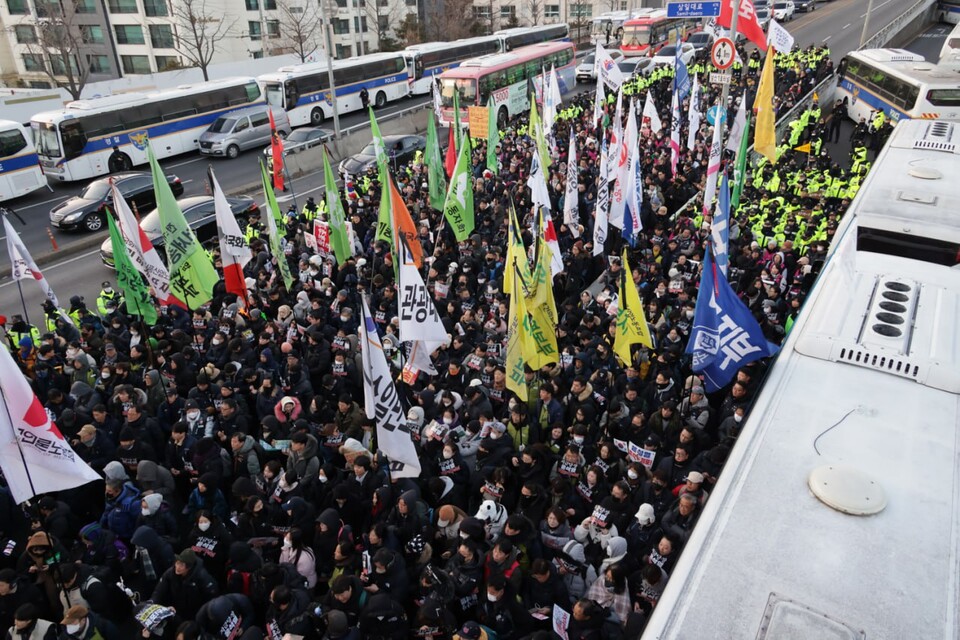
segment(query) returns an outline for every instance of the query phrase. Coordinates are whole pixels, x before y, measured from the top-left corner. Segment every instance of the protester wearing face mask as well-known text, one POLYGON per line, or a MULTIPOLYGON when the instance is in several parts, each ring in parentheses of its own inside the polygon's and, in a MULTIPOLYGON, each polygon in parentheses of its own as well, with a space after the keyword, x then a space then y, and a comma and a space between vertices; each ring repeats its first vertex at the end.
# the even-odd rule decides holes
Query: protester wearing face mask
POLYGON ((229 555, 229 547, 233 541, 233 537, 219 519, 209 511, 201 510, 194 521, 194 526, 183 542, 203 561, 204 566, 215 579, 222 581, 226 575, 226 565, 229 555))
POLYGON ((501 574, 494 574, 488 578, 485 592, 477 606, 477 618, 480 623, 497 633, 497 637, 507 640, 511 640, 522 637, 535 628, 535 620, 517 599, 517 595, 508 584, 506 578, 501 574))
MULTIPOLYGON (((61 623, 67 638, 71 640, 118 640, 121 636, 115 626, 110 622, 81 605, 75 605, 68 609, 61 623)), ((59 639, 66 640, 62 634, 59 639)))
POLYGON ((107 435, 102 433, 90 424, 86 424, 79 430, 77 438, 72 441, 73 448, 81 458, 97 472, 101 472, 107 463, 115 458, 115 448, 107 435))

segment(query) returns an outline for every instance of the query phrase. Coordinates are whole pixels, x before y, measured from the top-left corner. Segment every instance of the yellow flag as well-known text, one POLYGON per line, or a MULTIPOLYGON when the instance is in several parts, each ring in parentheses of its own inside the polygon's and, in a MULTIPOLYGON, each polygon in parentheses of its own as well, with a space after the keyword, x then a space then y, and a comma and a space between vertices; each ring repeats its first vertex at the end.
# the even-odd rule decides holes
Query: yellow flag
POLYGON ((526 299, 524 303, 526 310, 524 326, 524 358, 534 370, 549 364, 558 362, 558 348, 556 336, 557 313, 552 288, 552 277, 550 271, 550 256, 549 249, 541 236, 538 242, 538 254, 536 263, 531 279, 527 281, 526 299))
POLYGON ((543 165, 544 171, 551 166, 551 158, 549 154, 541 119, 539 115, 535 97, 531 94, 531 110, 529 120, 529 129, 528 134, 536 143, 539 151, 540 159, 543 165))
POLYGON ((623 256, 623 266, 620 279, 618 307, 616 320, 617 328, 614 346, 614 351, 626 366, 632 362, 631 345, 640 344, 652 349, 653 345, 649 329, 640 299, 627 258, 627 253, 624 249, 623 256))
POLYGON ((764 156, 773 164, 777 162, 776 145, 775 118, 773 103, 774 86, 775 50, 771 46, 767 52, 754 105, 754 109, 757 115, 756 120, 754 143, 755 151, 764 156))
POLYGON ((802 152, 807 154, 811 153, 811 144, 809 142, 794 148, 794 151, 802 152))
POLYGON ((509 211, 508 232, 509 236, 505 264, 503 290, 505 294, 513 294, 513 281, 509 270, 515 266, 518 270, 518 279, 522 282, 529 282, 531 278, 530 269, 525 247, 520 234, 520 229, 512 202, 509 211))
MULTIPOLYGON (((508 338, 505 362, 507 388, 515 393, 521 401, 525 402, 529 399, 525 375, 525 363, 522 350, 524 327, 522 320, 526 313, 522 292, 511 296, 508 318, 508 338)), ((505 270, 505 282, 511 282, 511 286, 514 290, 522 291, 521 286, 517 281, 516 269, 508 264, 505 270)))

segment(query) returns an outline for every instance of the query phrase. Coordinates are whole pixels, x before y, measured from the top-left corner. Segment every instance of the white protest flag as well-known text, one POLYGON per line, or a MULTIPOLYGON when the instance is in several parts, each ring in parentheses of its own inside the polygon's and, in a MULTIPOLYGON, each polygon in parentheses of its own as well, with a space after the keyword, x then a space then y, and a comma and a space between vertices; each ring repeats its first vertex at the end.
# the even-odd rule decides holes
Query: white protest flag
POLYGON ((688 131, 687 148, 691 150, 695 148, 696 136, 700 126, 701 120, 701 102, 699 92, 699 84, 698 77, 695 73, 693 80, 688 111, 688 118, 689 126, 688 131))
MULTIPOLYGON (((651 133, 656 134, 662 130, 662 123, 651 92, 648 89, 642 115, 644 123, 648 125, 651 133)), ((696 76, 694 81, 696 84, 696 76)))
POLYGON ((531 198, 533 203, 545 207, 549 212, 551 205, 547 184, 539 152, 538 145, 533 145, 532 157, 530 174, 527 181, 527 185, 531 191, 531 198))
POLYGON ((155 295, 160 302, 167 305, 174 304, 185 306, 170 293, 169 278, 169 272, 152 243, 136 221, 132 212, 114 184, 113 191, 114 214, 116 214, 119 230, 123 238, 127 253, 136 269, 145 276, 155 295))
POLYGON ((705 216, 713 210, 713 200, 715 196, 721 161, 721 134, 723 125, 722 120, 718 119, 714 126, 714 130, 711 145, 709 151, 708 165, 707 169, 705 191, 702 207, 702 211, 705 216))
POLYGON ((72 449, 36 396, 7 349, 0 349, 0 406, 0 466, 15 502, 19 504, 40 494, 70 489, 101 479, 72 449))
POLYGON ((390 459, 390 474, 391 478, 418 477, 421 471, 421 466, 407 423, 375 323, 370 313, 368 300, 364 297, 362 301, 362 320, 360 328, 362 365, 364 382, 365 411, 368 419, 376 419, 378 448, 390 459))
POLYGON ((738 110, 729 131, 726 149, 734 152, 738 152, 745 129, 746 125, 746 100, 741 98, 738 110))
POLYGON ((598 185, 595 209, 595 217, 593 233, 593 255, 597 256, 603 254, 608 232, 609 191, 608 186, 608 164, 607 143, 604 139, 601 147, 598 185))
POLYGON ((793 47, 796 39, 781 25, 774 19, 771 18, 768 26, 767 43, 775 48, 778 53, 785 53, 790 51, 793 47))
POLYGON ((595 57, 595 62, 597 70, 597 75, 599 79, 613 89, 619 89, 624 80, 623 73, 607 51, 598 42, 595 57))
POLYGON ((670 139, 671 159, 671 174, 675 176, 680 153, 680 107, 678 99, 678 93, 672 91, 671 112, 671 135, 670 139))
POLYGON ((623 229, 624 223, 623 217, 626 205, 628 178, 631 171, 630 160, 632 156, 630 151, 638 146, 638 130, 633 99, 629 106, 626 129, 621 137, 622 141, 619 146, 619 153, 617 157, 616 180, 612 194, 610 198, 609 223, 617 229, 623 229))
POLYGON ((578 238, 580 234, 579 225, 579 192, 578 187, 579 175, 576 156, 576 136, 571 132, 569 143, 563 216, 564 223, 573 237, 578 238))
POLYGON ((551 271, 554 278, 565 270, 562 254, 552 217, 549 209, 541 209, 542 215, 542 232, 547 246, 551 252, 551 271))
POLYGON ((545 135, 551 135, 556 121, 557 111, 562 99, 560 92, 556 74, 555 67, 552 66, 549 74, 546 79, 546 86, 543 93, 543 126, 545 135))
POLYGON ((594 125, 599 124, 601 119, 603 116, 603 108, 606 103, 604 91, 603 87, 604 83, 602 82, 597 82, 594 102, 593 121, 594 125))
POLYGON ((615 114, 612 124, 610 142, 608 150, 608 180, 615 177, 618 165, 618 159, 621 151, 620 146, 623 134, 622 117, 622 101, 623 95, 622 91, 618 91, 616 103, 615 114))
POLYGON ((3 216, 4 228, 6 236, 7 247, 12 267, 12 279, 17 280, 32 279, 38 283, 47 298, 55 307, 59 307, 58 299, 52 288, 34 261, 18 234, 10 223, 6 216, 3 216))
POLYGON ((442 119, 442 104, 439 84, 435 77, 431 82, 431 86, 433 103, 433 107, 435 114, 438 119, 442 119))
POLYGON ((418 342, 411 352, 418 354, 416 368, 437 376, 437 371, 430 360, 430 354, 441 346, 449 344, 450 338, 439 316, 433 301, 412 257, 404 241, 402 250, 404 257, 399 268, 399 292, 400 296, 399 315, 400 324, 399 329, 401 342, 418 342))
POLYGON ((211 168, 209 174, 213 193, 222 267, 227 292, 236 294, 242 301, 244 307, 247 303, 247 292, 243 268, 252 260, 252 252, 243 234, 228 202, 211 168))

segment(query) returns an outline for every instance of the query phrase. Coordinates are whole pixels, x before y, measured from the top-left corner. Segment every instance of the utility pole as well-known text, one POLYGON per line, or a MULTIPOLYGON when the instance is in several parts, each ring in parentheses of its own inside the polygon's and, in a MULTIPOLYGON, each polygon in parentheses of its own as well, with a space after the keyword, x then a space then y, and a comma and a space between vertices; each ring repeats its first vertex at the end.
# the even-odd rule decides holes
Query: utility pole
POLYGON ((328 68, 328 78, 329 90, 331 98, 335 135, 335 139, 339 139, 341 134, 337 102, 335 79, 332 66, 334 58, 331 33, 332 25, 328 23, 326 12, 326 0, 319 0, 320 16, 321 25, 325 32, 325 44, 328 68))
POLYGON ((268 56, 267 49, 267 44, 266 40, 267 36, 266 22, 264 10, 264 4, 265 0, 258 0, 258 6, 259 14, 261 49, 262 57, 266 58, 268 56))
POLYGON ((862 48, 867 39, 869 21, 872 13, 874 4, 874 0, 869 0, 868 5, 865 16, 860 38, 859 47, 862 48))
MULTIPOLYGON (((358 46, 357 50, 357 54, 361 56, 366 54, 366 49, 364 40, 364 36, 362 28, 363 20, 363 12, 361 6, 360 6, 363 0, 354 0, 354 5, 356 9, 356 29, 358 46)), ((378 0, 370 0, 375 2, 378 0)))
MULTIPOLYGON (((720 102, 715 126, 721 127, 720 146, 722 155, 725 143, 725 137, 723 129, 721 125, 726 119, 727 103, 729 96, 730 83, 725 83, 722 87, 720 102), (723 121, 721 121, 721 114, 723 114, 723 121)), ((737 30, 738 24, 740 0, 733 0, 735 8, 732 12, 730 30, 730 37, 734 44, 734 57, 736 57, 737 30)), ((740 76, 742 83, 744 74, 742 69, 740 76)), ((745 93, 742 99, 746 99, 745 93)), ((726 2, 731 0, 722 0, 726 2)))

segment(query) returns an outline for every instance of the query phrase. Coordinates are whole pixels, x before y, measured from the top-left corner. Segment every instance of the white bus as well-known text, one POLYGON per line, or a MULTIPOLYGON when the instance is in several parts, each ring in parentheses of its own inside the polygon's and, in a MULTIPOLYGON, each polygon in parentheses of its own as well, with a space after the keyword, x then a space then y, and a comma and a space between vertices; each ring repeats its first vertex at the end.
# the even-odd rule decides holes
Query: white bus
POLYGON ((856 121, 863 117, 869 119, 871 112, 880 109, 894 122, 904 119, 927 119, 960 120, 960 73, 927 62, 920 55, 901 49, 868 49, 849 52, 841 61, 838 71, 837 99, 847 99, 847 116, 856 121))
POLYGON ((18 122, 7 120, 0 120, 0 202, 4 202, 30 193, 47 185, 28 129, 18 122))
POLYGON ((592 19, 590 35, 591 39, 591 44, 595 46, 598 44, 611 48, 618 46, 621 40, 623 32, 623 23, 632 17, 631 13, 627 11, 614 11, 604 13, 592 19))
POLYGON ((954 640, 960 636, 960 242, 960 188, 960 123, 916 120, 898 124, 839 227, 826 264, 770 370, 727 461, 642 636, 644 640, 715 638, 772 640, 781 638, 872 640, 913 638, 954 640))
POLYGON ((48 89, 18 89, 0 88, 0 113, 4 119, 14 121, 29 126, 30 120, 34 114, 41 112, 62 109, 69 100, 69 96, 65 97, 66 92, 62 90, 48 89))
POLYGON ((956 58, 960 53, 960 23, 957 23, 945 39, 941 49, 939 63, 956 60, 956 58))
POLYGON ((940 0, 938 4, 938 15, 941 22, 956 24, 960 23, 960 0, 940 0))
POLYGON ((161 159, 197 150, 201 133, 222 114, 244 107, 264 103, 260 89, 254 78, 232 78, 178 87, 174 89, 143 93, 130 93, 70 102, 63 110, 36 114, 31 121, 35 144, 46 175, 60 181, 75 181, 109 173, 108 160, 115 146, 123 155, 124 170, 147 162, 147 139, 151 141, 156 158, 161 159))
POLYGON ((453 121, 453 100, 455 91, 459 91, 460 123, 467 123, 467 108, 471 106, 487 107, 489 97, 493 95, 498 124, 501 128, 509 118, 529 110, 529 98, 535 87, 542 81, 543 73, 555 67, 558 77, 558 84, 562 94, 568 92, 575 86, 575 69, 576 63, 573 44, 568 42, 547 42, 520 48, 509 53, 493 54, 464 61, 458 68, 445 71, 440 77, 442 114, 439 120, 444 127, 453 121))
MULTIPOLYGON (((370 104, 379 107, 409 95, 410 90, 407 64, 402 52, 367 55, 333 62, 338 114, 342 115, 362 108, 360 93, 363 88, 367 89, 370 104)), ((328 62, 281 67, 277 72, 259 76, 257 80, 263 88, 268 104, 286 109, 292 127, 308 125, 318 126, 334 114, 329 82, 328 62)))
POLYGON ((501 52, 509 52, 515 49, 543 42, 551 42, 570 41, 568 24, 564 23, 544 25, 529 27, 518 27, 497 31, 493 34, 501 39, 501 52))
POLYGON ((449 69, 457 67, 464 60, 501 51, 502 41, 498 36, 485 36, 476 38, 462 39, 451 42, 433 42, 408 46, 403 53, 407 59, 410 78, 411 93, 415 95, 430 93, 434 77, 449 69))

